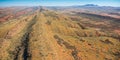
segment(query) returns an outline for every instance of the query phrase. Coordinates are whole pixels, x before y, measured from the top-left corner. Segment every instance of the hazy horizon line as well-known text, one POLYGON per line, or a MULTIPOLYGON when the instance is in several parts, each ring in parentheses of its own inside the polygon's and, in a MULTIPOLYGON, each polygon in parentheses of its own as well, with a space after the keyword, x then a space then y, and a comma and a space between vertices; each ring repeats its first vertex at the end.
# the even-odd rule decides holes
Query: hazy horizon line
MULTIPOLYGON (((53 6, 53 7, 57 6, 61 7, 59 6, 63 7, 72 6, 84 6, 88 4, 79 5, 75 4, 77 5, 14 5, 8 6, 9 5, 3 6, 5 5, 0 6, 1 7, 18 7, 16 6, 20 7, 21 6, 21 7, 23 6, 26 7, 24 6, 28 7, 41 6, 45 6, 52 7, 53 6)), ((100 7, 120 7, 120 6, 114 6, 102 5, 92 4, 95 5, 96 5, 100 7)))

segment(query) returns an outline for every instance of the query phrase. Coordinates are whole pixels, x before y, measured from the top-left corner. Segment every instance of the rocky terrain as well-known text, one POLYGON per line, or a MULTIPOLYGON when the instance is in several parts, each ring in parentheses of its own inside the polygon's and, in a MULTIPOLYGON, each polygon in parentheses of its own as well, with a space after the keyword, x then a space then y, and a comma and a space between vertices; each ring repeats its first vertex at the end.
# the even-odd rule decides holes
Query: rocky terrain
POLYGON ((113 17, 109 16, 104 16, 104 15, 78 11, 69 11, 65 9, 66 10, 60 10, 63 8, 59 8, 59 10, 56 10, 54 9, 58 9, 56 7, 52 8, 54 7, 8 7, 6 8, 0 8, 0 60, 120 60, 120 23, 120 19, 118 18, 113 17), (6 12, 9 11, 11 12, 6 12))

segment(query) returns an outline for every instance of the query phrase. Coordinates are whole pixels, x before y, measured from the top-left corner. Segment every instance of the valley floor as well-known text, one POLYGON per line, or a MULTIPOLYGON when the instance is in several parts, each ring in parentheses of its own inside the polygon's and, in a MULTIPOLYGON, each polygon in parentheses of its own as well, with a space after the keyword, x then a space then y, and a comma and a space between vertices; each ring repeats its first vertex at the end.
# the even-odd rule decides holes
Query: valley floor
POLYGON ((34 14, 23 16, 18 20, 19 19, 13 19, 0 24, 0 60, 120 60, 120 39, 111 35, 109 35, 105 32, 84 26, 81 22, 77 22, 72 20, 66 15, 60 14, 52 11, 39 9, 34 12, 34 14))

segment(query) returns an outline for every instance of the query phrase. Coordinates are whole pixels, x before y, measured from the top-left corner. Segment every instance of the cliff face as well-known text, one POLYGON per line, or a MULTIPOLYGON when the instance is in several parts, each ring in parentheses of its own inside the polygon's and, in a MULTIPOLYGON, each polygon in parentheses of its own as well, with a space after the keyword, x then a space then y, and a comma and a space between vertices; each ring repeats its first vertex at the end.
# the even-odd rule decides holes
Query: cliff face
MULTIPOLYGON (((0 60, 119 60, 120 58, 120 43, 119 41, 120 39, 108 34, 107 33, 100 30, 96 30, 95 28, 88 27, 84 25, 84 23, 76 21, 72 19, 71 20, 71 16, 65 15, 58 12, 48 10, 41 8, 39 8, 31 14, 26 15, 22 16, 18 19, 12 20, 7 21, 0 24, 0 60)), ((118 35, 116 36, 118 37, 118 35)))

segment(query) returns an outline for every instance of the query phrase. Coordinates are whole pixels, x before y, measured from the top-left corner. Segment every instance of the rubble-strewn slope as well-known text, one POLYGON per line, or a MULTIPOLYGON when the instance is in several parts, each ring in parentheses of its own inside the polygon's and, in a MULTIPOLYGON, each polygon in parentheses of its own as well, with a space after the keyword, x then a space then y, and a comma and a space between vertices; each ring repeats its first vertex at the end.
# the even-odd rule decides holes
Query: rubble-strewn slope
POLYGON ((118 38, 113 37, 105 32, 89 27, 83 25, 83 23, 72 20, 69 16, 61 14, 61 13, 48 10, 41 8, 39 8, 32 14, 27 15, 23 16, 18 20, 11 20, 4 22, 0 24, 0 60, 119 60, 120 58, 120 39, 118 38))

